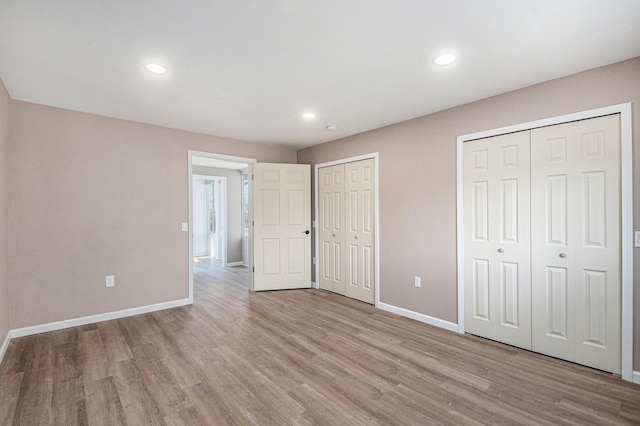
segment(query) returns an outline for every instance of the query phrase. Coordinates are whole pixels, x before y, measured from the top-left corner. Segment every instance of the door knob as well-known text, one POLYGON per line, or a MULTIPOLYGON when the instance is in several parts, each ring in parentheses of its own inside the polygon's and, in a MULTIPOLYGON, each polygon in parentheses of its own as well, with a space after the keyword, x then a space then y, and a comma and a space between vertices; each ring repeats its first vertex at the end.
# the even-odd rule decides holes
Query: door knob
POLYGON ((330 236, 335 237, 335 233, 334 233, 330 236))
POLYGON ((311 232, 308 230, 300 232, 303 233, 307 235, 311 232))
POLYGON ((503 253, 504 251, 504 249, 503 248, 499 248, 497 251, 500 253, 503 253))
POLYGON ((357 234, 355 237, 354 235, 354 239, 358 239, 358 238, 357 234))
POLYGON ((565 253, 560 253, 559 256, 561 258, 566 258, 567 256, 567 254, 565 253))

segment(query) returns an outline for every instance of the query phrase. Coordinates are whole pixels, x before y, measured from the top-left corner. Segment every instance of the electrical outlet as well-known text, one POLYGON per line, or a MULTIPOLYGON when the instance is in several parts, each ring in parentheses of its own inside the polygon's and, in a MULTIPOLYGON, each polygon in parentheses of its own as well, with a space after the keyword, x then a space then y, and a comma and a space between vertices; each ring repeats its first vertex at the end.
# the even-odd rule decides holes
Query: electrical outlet
POLYGON ((183 232, 188 232, 189 228, 189 226, 188 222, 184 222, 181 224, 181 228, 183 232))
POLYGON ((115 280, 114 276, 106 276, 105 283, 106 283, 106 287, 114 287, 115 285, 115 280))
POLYGON ((418 277, 416 276, 414 281, 415 287, 419 288, 420 286, 421 288, 421 277, 418 277))

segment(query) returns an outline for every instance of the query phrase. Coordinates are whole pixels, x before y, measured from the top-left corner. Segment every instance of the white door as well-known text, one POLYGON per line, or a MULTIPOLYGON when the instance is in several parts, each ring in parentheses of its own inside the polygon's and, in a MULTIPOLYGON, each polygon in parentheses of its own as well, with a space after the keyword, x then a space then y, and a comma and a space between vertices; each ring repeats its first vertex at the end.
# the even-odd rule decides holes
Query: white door
POLYGON ((345 295, 346 290, 345 279, 345 218, 344 201, 345 197, 344 188, 344 163, 318 169, 318 222, 319 230, 318 234, 319 242, 319 288, 345 295))
POLYGON ((529 349, 531 345, 530 253, 529 180, 529 131, 466 142, 463 147, 464 153, 464 205, 465 328, 470 333, 529 349))
POLYGON ((532 278, 533 322, 532 347, 535 351, 619 374, 621 366, 620 187, 620 154, 619 115, 613 115, 532 130, 532 278))
POLYGON ((310 165, 256 163, 253 167, 254 181, 254 287, 255 291, 300 288, 309 288, 311 284, 310 185, 310 165))
POLYGON ((347 273, 346 296, 372 304, 375 300, 375 164, 374 159, 368 159, 344 164, 345 191, 346 247, 346 263, 347 273))

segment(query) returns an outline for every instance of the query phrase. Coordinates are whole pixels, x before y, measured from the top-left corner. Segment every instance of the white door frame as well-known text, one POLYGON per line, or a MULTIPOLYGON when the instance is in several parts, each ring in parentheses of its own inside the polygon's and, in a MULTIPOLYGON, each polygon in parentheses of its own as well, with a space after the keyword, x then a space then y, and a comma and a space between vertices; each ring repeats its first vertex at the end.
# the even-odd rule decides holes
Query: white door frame
MULTIPOLYGON (((188 259, 189 273, 189 297, 188 295, 189 304, 193 304, 193 239, 192 235, 193 223, 192 198, 193 157, 202 157, 249 164, 250 168, 253 163, 257 162, 257 159, 246 158, 193 150, 188 150, 188 202, 189 216, 188 220, 189 244, 189 255, 188 259)), ((251 291, 253 284, 253 251, 252 246, 253 234, 252 227, 250 227, 249 238, 249 266, 251 291)), ((253 188, 251 178, 249 181, 249 219, 251 224, 252 216, 253 188)), ((226 246, 224 252, 226 253, 226 246)), ((224 260, 226 262, 226 255, 224 260)))
POLYGON ((564 115, 460 136, 457 139, 457 262, 458 288, 458 333, 464 333, 464 255, 463 214, 463 142, 546 126, 559 124, 613 114, 620 114, 621 140, 621 242, 622 311, 621 315, 622 325, 622 379, 633 382, 633 216, 632 133, 632 116, 631 103, 621 104, 564 115))
POLYGON ((318 197, 319 183, 318 185, 319 168, 348 163, 368 159, 374 159, 375 181, 375 206, 374 210, 375 226, 375 295, 374 307, 379 307, 380 278, 379 267, 380 264, 379 257, 379 169, 378 152, 317 164, 314 167, 314 218, 312 225, 314 232, 314 240, 315 238, 313 263, 315 264, 315 278, 316 282, 312 282, 313 288, 319 288, 319 243, 319 231, 317 222, 319 212, 318 197))

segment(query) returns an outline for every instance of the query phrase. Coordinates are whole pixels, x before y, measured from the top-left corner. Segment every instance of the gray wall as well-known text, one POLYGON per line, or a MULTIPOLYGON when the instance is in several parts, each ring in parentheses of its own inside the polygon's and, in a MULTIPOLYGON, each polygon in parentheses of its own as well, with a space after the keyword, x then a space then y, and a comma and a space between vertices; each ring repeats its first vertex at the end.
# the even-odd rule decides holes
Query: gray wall
POLYGON ((243 230, 241 213, 242 201, 242 172, 238 170, 217 168, 201 166, 193 166, 192 173, 198 175, 226 177, 227 185, 227 262, 242 262, 242 242, 243 230))
MULTIPOLYGON (((298 151, 298 163, 314 164, 379 151, 380 214, 380 301, 448 321, 457 323, 456 221, 456 140, 457 136, 605 106, 633 102, 634 223, 637 230, 640 223, 640 107, 640 57, 521 89, 366 133, 298 151), (422 276, 422 288, 415 288, 413 276, 422 276)), ((634 363, 636 371, 640 369, 640 251, 635 249, 634 363)))

